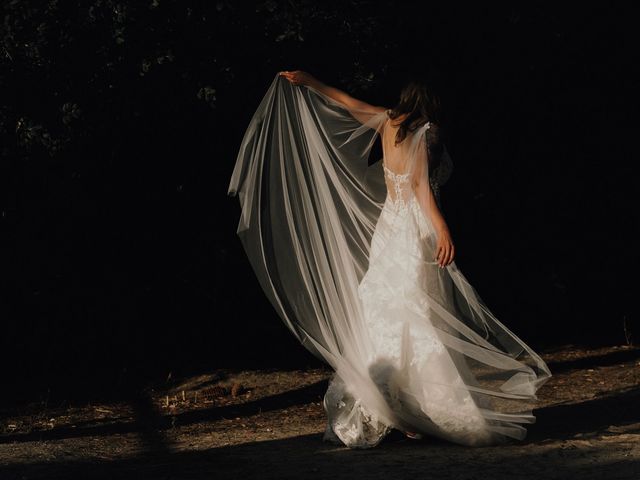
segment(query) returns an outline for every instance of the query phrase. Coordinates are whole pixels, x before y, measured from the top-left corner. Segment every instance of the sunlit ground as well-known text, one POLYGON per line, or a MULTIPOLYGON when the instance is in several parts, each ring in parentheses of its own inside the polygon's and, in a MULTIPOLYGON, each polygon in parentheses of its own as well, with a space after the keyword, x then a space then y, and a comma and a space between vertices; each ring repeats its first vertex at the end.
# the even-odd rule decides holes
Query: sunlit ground
POLYGON ((432 438, 412 440, 395 431, 374 449, 353 450, 321 441, 326 422, 321 400, 331 373, 329 369, 299 371, 216 371, 206 375, 178 380, 168 389, 142 392, 128 402, 54 407, 35 404, 4 411, 0 423, 0 479, 101 478, 434 478, 442 479, 507 478, 579 478, 639 479, 640 471, 640 347, 623 346, 589 349, 568 346, 541 353, 554 375, 539 391, 539 408, 533 411, 538 421, 530 426, 527 440, 505 446, 475 448, 458 446, 432 438))

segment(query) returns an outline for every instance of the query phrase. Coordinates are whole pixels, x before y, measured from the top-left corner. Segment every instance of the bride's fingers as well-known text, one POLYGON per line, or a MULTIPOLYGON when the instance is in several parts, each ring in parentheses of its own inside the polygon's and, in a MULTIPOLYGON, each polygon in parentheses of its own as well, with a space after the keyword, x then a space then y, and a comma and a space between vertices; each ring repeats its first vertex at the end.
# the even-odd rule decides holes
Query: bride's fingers
POLYGON ((448 244, 445 248, 445 252, 442 259, 441 263, 441 267, 443 267, 447 265, 448 260, 450 252, 450 247, 448 244))
POLYGON ((453 256, 453 246, 450 244, 449 243, 447 250, 447 255, 443 262, 443 267, 449 265, 453 256))
POLYGON ((300 78, 295 73, 289 72, 284 72, 283 76, 288 80, 294 85, 299 85, 300 83, 300 78))

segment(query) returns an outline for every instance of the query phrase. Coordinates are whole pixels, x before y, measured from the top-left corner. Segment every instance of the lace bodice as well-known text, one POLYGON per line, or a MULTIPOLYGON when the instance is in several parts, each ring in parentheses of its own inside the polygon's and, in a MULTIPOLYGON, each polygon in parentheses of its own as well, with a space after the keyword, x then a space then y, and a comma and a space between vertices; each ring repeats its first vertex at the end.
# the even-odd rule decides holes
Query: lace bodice
POLYGON ((390 198, 392 205, 397 212, 406 211, 408 194, 407 190, 409 187, 409 173, 399 174, 395 173, 386 166, 383 160, 383 167, 385 174, 392 186, 393 194, 390 198))
MULTIPOLYGON (((406 150, 394 146, 394 141, 397 130, 395 126, 391 126, 388 118, 383 135, 383 161, 384 175, 388 180, 387 184, 392 205, 397 212, 407 211, 410 183, 408 173, 397 173, 386 164, 403 164, 402 156, 407 154, 406 150)), ((450 177, 453 167, 451 160, 444 145, 438 151, 438 160, 435 167, 430 173, 429 182, 438 206, 441 209, 440 188, 450 177)), ((429 143, 429 155, 436 155, 432 151, 433 145, 440 145, 438 125, 427 122, 426 126, 428 132, 427 139, 429 143)))

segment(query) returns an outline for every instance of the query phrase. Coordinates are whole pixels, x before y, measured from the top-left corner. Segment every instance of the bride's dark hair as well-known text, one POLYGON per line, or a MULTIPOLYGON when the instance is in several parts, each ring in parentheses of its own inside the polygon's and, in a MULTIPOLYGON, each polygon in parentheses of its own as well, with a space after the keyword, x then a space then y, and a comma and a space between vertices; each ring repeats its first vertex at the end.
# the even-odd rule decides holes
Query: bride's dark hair
POLYGON ((440 100, 427 86, 426 82, 418 78, 412 78, 403 88, 401 92, 399 101, 396 105, 389 113, 390 119, 395 119, 406 113, 406 116, 400 124, 395 141, 396 145, 402 142, 408 134, 414 131, 429 121, 435 124, 440 124, 440 100))
POLYGON ((441 104, 439 97, 432 92, 425 81, 419 78, 413 77, 402 89, 399 102, 387 115, 392 119, 396 119, 402 115, 407 114, 400 124, 395 140, 396 145, 402 142, 408 134, 419 128, 427 122, 431 122, 431 125, 427 131, 425 137, 429 154, 429 173, 431 174, 440 164, 444 150, 441 126, 442 119, 441 104))

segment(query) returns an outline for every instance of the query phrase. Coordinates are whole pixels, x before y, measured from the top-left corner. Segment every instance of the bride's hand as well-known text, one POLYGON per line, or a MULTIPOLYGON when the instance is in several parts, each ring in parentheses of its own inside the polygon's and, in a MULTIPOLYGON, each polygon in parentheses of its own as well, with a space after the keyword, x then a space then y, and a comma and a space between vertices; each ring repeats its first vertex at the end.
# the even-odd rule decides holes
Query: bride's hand
POLYGON ((288 80, 294 85, 311 85, 317 81, 312 75, 303 71, 297 70, 295 71, 283 71, 279 72, 279 75, 284 77, 288 80))
POLYGON ((441 268, 443 268, 448 265, 453 261, 455 249, 448 228, 441 228, 437 234, 436 260, 441 268))

